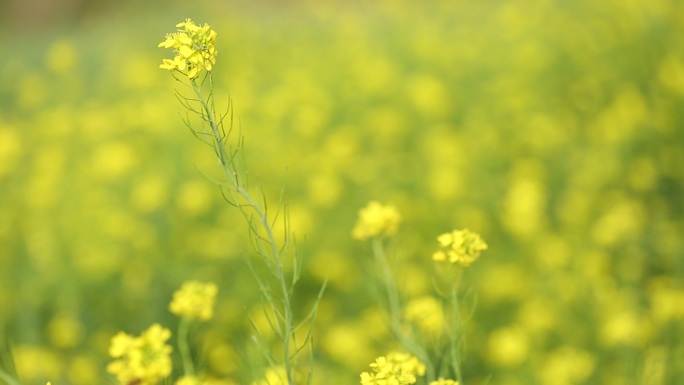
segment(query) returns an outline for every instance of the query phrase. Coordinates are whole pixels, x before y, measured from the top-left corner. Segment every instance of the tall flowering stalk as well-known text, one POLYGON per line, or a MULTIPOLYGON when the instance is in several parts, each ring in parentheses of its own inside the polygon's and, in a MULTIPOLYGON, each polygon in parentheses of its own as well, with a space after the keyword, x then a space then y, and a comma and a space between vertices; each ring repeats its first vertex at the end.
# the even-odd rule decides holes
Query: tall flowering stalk
MULTIPOLYGON (((385 250, 385 240, 396 233, 402 217, 394 205, 384 205, 376 201, 372 201, 359 211, 358 219, 352 231, 352 237, 360 241, 370 240, 373 253, 377 268, 381 272, 380 281, 386 296, 386 308, 389 319, 389 327, 393 335, 399 340, 400 344, 420 361, 425 364, 423 371, 427 370, 427 378, 434 378, 434 369, 429 358, 428 353, 421 343, 405 331, 403 313, 399 293, 392 269, 385 250)), ((367 381, 363 385, 373 384, 367 381)))
MULTIPOLYGON (((283 222, 285 229, 285 239, 282 244, 277 241, 274 232, 274 220, 268 212, 263 191, 258 198, 250 190, 246 171, 239 160, 244 156, 242 134, 237 134, 236 140, 228 141, 232 131, 232 104, 225 114, 218 114, 214 102, 214 85, 212 72, 218 52, 215 47, 216 33, 206 24, 200 26, 189 19, 176 25, 177 32, 168 34, 158 47, 173 48, 175 55, 173 59, 164 59, 159 68, 170 70, 176 79, 189 85, 191 97, 177 91, 177 97, 183 106, 201 121, 199 128, 192 125, 189 118, 184 121, 194 136, 212 148, 226 179, 217 182, 226 201, 240 210, 247 221, 254 249, 268 270, 268 275, 260 274, 247 258, 247 262, 256 280, 263 300, 264 314, 271 314, 268 321, 274 333, 282 342, 282 354, 278 357, 271 356, 267 349, 262 349, 270 366, 282 365, 285 369, 287 384, 294 385, 299 352, 311 345, 311 332, 319 301, 322 295, 325 285, 320 290, 317 301, 307 315, 301 320, 295 320, 292 307, 293 290, 300 276, 301 264, 297 262, 297 256, 292 249, 287 207, 284 207, 283 222), (287 277, 284 262, 292 253, 293 272, 291 277, 287 277), (303 341, 298 341, 294 332, 305 324, 308 328, 303 341)), ((255 338, 262 344, 259 330, 255 338)), ((308 382, 312 372, 310 368, 308 382)))
MULTIPOLYGON (((482 251, 487 250, 487 245, 479 235, 466 229, 453 231, 440 235, 437 239, 440 248, 431 255, 440 273, 441 281, 437 283, 438 294, 442 296, 442 302, 430 296, 415 299, 406 305, 402 306, 395 277, 385 251, 385 240, 396 233, 401 218, 395 206, 381 204, 373 201, 359 211, 358 221, 352 231, 352 236, 359 240, 370 240, 374 257, 380 274, 379 279, 387 296, 386 307, 388 313, 391 333, 421 366, 420 375, 425 374, 427 382, 431 385, 454 385, 463 384, 461 368, 462 323, 459 284, 463 269, 478 259, 482 251), (446 379, 445 377, 454 376, 456 380, 446 379)), ((361 385, 413 384, 416 380, 414 376, 407 376, 387 365, 389 356, 380 358, 371 367, 374 371, 361 373, 361 385)))
POLYGON ((442 281, 438 289, 448 303, 448 308, 445 312, 446 319, 444 332, 447 346, 442 361, 447 364, 440 369, 440 374, 446 372, 454 375, 459 383, 463 384, 461 365, 461 352, 463 324, 463 318, 461 314, 461 300, 459 294, 459 287, 464 268, 469 266, 478 259, 482 251, 486 250, 488 246, 478 234, 466 229, 462 229, 444 233, 437 237, 439 249, 431 255, 439 270, 442 281))
POLYGON ((190 281, 184 283, 180 289, 174 293, 173 299, 169 305, 169 310, 174 314, 181 317, 178 329, 178 345, 184 370, 184 374, 190 378, 196 374, 189 344, 189 328, 193 321, 207 321, 211 319, 213 315, 213 307, 218 289, 214 283, 205 283, 194 281, 190 281))

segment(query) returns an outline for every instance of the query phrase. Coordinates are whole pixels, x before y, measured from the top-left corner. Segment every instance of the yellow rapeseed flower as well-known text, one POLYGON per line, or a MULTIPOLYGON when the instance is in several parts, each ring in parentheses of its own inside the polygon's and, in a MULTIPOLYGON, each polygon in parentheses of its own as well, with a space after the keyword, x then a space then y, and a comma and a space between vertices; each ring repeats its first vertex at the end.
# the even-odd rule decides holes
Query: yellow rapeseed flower
POLYGON ((177 70, 188 76, 191 79, 195 78, 204 70, 211 71, 216 61, 217 51, 215 48, 215 41, 217 33, 209 27, 206 23, 202 26, 198 26, 190 19, 185 19, 187 20, 176 25, 178 29, 175 33, 167 34, 165 41, 159 43, 158 47, 169 48, 173 48, 176 55, 173 59, 164 59, 159 68, 173 71, 177 70))
POLYGON ((213 283, 205 283, 194 281, 190 281, 184 283, 180 289, 174 293, 173 299, 169 305, 169 309, 173 314, 190 319, 208 320, 212 318, 213 314, 213 307, 218 290, 217 286, 213 283))
POLYGON ((482 239, 479 234, 472 232, 466 228, 462 230, 455 230, 451 232, 440 235, 437 239, 440 245, 440 249, 433 254, 433 260, 441 262, 443 261, 453 263, 457 263, 463 266, 468 266, 477 259, 482 251, 487 249, 487 245, 482 239))
POLYGON ((142 385, 155 385, 162 379, 170 375, 172 370, 172 364, 170 356, 172 349, 166 342, 171 337, 171 331, 155 323, 138 337, 134 337, 122 332, 119 333, 112 338, 109 353, 115 360, 106 367, 108 372, 115 375, 120 384, 129 384, 134 383, 142 385))
POLYGON ((385 356, 378 357, 374 362, 370 364, 371 372, 364 372, 360 374, 361 381, 361 385, 408 385, 413 384, 417 381, 416 376, 424 376, 426 368, 416 357, 406 353, 393 352, 385 356))
POLYGON ((352 232, 353 238, 360 240, 381 236, 390 236, 396 233, 401 217, 396 207, 389 205, 383 205, 376 201, 371 201, 367 206, 360 210, 358 220, 352 232))

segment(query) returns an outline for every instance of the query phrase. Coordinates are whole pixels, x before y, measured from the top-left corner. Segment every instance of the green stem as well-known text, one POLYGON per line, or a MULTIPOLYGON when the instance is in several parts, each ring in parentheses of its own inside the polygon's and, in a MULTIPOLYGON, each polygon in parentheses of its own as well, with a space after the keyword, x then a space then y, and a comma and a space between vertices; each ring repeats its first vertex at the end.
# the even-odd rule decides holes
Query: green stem
POLYGON ((376 237, 372 241, 373 253, 383 275, 385 289, 388 297, 388 303, 390 314, 393 324, 398 324, 401 317, 400 303, 399 300, 398 291, 395 283, 393 277, 389 263, 387 259, 381 239, 376 237))
POLYGON ((190 350, 189 345, 189 341, 188 334, 190 321, 187 317, 182 317, 178 329, 178 344, 181 355, 181 358, 184 370, 184 374, 187 376, 195 376, 195 371, 190 350))
POLYGON ((450 351, 451 365, 456 375, 456 379, 460 385, 463 385, 462 374, 460 364, 460 339, 459 337, 462 330, 459 301, 458 288, 461 275, 461 269, 455 274, 449 274, 452 278, 450 281, 451 288, 450 299, 452 310, 452 321, 451 334, 449 339, 450 345, 450 351))
POLYGON ((434 368, 425 349, 402 330, 402 316, 398 290, 394 280, 390 265, 385 253, 382 239, 375 237, 372 241, 372 245, 373 253, 383 275, 383 280, 388 299, 388 305, 390 316, 391 329, 402 345, 418 358, 422 363, 426 365, 426 371, 427 381, 429 382, 435 379, 435 375, 434 368))
MULTIPOLYGON (((290 344, 294 334, 293 317, 291 309, 291 303, 290 292, 287 286, 279 249, 278 249, 273 230, 263 209, 258 205, 249 192, 240 185, 236 177, 237 171, 233 162, 229 158, 226 152, 219 129, 219 125, 216 121, 214 109, 203 96, 201 88, 193 78, 191 84, 202 106, 204 117, 211 129, 216 153, 219 161, 235 192, 244 199, 249 207, 254 210, 262 227, 266 234, 267 241, 270 245, 272 261, 276 269, 276 278, 279 282, 283 298, 282 299, 284 319, 284 335, 283 339, 284 363, 289 385, 294 385, 294 370, 290 355, 290 344)), ((211 74, 209 74, 210 81, 211 83, 211 74)))
POLYGON ((0 369, 0 380, 2 380, 8 385, 21 385, 20 382, 11 376, 6 372, 4 370, 0 369))

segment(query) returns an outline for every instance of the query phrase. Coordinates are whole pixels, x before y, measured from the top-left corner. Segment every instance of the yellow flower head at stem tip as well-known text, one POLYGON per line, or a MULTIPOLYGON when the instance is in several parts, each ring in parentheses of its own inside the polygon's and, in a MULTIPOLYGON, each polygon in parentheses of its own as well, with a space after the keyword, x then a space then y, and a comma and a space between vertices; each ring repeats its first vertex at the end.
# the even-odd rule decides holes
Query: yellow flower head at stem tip
POLYGON ((109 353, 116 360, 107 365, 107 372, 115 375, 120 384, 136 383, 142 385, 155 385, 162 379, 170 375, 172 370, 172 364, 170 356, 172 349, 166 342, 171 337, 171 331, 155 323, 138 337, 134 337, 122 332, 119 333, 112 338, 109 353))
POLYGON ((396 233, 401 217, 396 207, 389 205, 383 205, 376 201, 371 201, 368 205, 360 210, 357 222, 352 232, 353 239, 364 240, 370 238, 382 236, 390 236, 396 233))
POLYGON ((423 376, 427 368, 417 358, 409 354, 405 353, 392 352, 386 356, 378 357, 374 362, 370 364, 371 372, 365 372, 361 373, 361 385, 407 385, 414 384, 417 380, 416 376, 423 376))
POLYGON ((212 318, 213 314, 213 307, 218 290, 217 286, 213 283, 205 283, 194 281, 190 281, 184 283, 180 289, 174 293, 173 298, 168 308, 173 314, 190 319, 208 320, 212 318))
POLYGON ((479 234, 472 232, 466 228, 462 230, 454 230, 451 232, 440 235, 437 239, 440 245, 440 249, 433 254, 433 260, 440 262, 448 262, 454 264, 459 264, 463 266, 468 266, 477 259, 482 251, 487 249, 487 245, 482 239, 479 234))
POLYGON ((169 48, 173 48, 176 55, 173 59, 163 59, 160 68, 172 71, 177 70, 184 74, 191 79, 195 78, 203 71, 211 71, 216 61, 217 51, 215 48, 215 41, 217 33, 209 27, 206 23, 202 26, 198 26, 190 19, 185 19, 187 20, 176 25, 178 32, 167 34, 165 41, 159 43, 158 47, 169 48))

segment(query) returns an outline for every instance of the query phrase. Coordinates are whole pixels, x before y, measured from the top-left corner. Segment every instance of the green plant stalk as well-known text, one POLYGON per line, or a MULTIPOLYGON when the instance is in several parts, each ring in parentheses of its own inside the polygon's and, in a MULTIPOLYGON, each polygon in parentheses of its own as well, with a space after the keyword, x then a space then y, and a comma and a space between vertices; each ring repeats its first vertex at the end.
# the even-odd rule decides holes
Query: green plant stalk
POLYGON ((19 381, 14 378, 6 372, 4 370, 0 369, 0 380, 4 381, 7 385, 21 385, 19 381))
POLYGON ((382 244, 382 239, 375 237, 372 241, 372 245, 373 253, 383 275, 383 281, 388 298, 388 307, 390 315, 391 330, 399 340, 401 344, 419 359, 422 363, 426 365, 426 376, 428 382, 435 380, 435 371, 434 366, 430 360, 429 356, 424 348, 403 331, 402 326, 402 317, 398 291, 393 275, 382 244))
POLYGON ((372 242, 373 253, 380 268, 383 273, 383 277, 388 299, 388 304, 391 317, 393 322, 400 320, 400 303, 398 294, 389 263, 387 259, 381 239, 376 237, 372 242))
POLYGON ((450 294, 450 301, 452 317, 452 323, 451 332, 449 335, 449 340, 450 362, 456 376, 456 379, 460 385, 463 385, 462 374, 460 364, 461 359, 459 350, 460 348, 460 343, 459 334, 462 327, 459 302, 458 287, 461 275, 461 269, 455 274, 450 274, 451 277, 450 282, 451 287, 450 294))
POLYGON ((190 321, 187 317, 182 317, 179 324, 178 331, 178 344, 181 356, 185 376, 195 376, 195 371, 190 350, 189 345, 189 341, 188 334, 190 321))
MULTIPOLYGON (((293 314, 292 316, 290 293, 287 286, 279 250, 273 233, 273 229, 263 209, 257 204, 248 191, 239 184, 234 166, 226 153, 219 129, 219 125, 216 120, 214 109, 203 96, 200 85, 198 85, 196 79, 191 79, 191 85, 202 106, 203 116, 210 127, 216 153, 223 170, 232 185, 234 192, 241 196, 254 211, 266 235, 266 240, 270 244, 272 261, 276 269, 276 278, 279 282, 283 297, 282 301, 284 322, 283 335, 284 364, 289 384, 294 385, 294 365, 290 355, 291 348, 290 343, 294 335, 293 314)), ((208 74, 212 88, 211 74, 208 74)))

